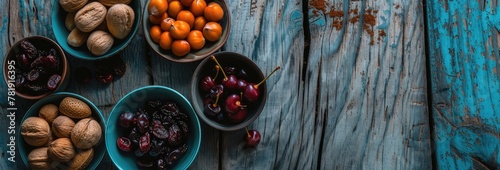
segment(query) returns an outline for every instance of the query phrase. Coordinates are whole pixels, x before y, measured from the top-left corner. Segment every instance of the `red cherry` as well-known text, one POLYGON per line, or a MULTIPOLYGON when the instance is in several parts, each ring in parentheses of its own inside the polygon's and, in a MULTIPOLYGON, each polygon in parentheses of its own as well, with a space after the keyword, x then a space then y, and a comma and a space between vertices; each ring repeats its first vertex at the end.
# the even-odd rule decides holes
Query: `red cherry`
POLYGON ((234 94, 227 96, 225 103, 225 111, 230 114, 233 114, 238 112, 239 110, 240 112, 241 104, 241 99, 239 95, 234 94))
POLYGON ((246 128, 245 128, 247 133, 244 136, 244 140, 246 144, 245 146, 248 148, 254 148, 259 144, 261 137, 260 133, 256 130, 249 130, 246 128))
POLYGON ((227 114, 227 116, 232 122, 238 124, 236 123, 241 123, 242 121, 246 119, 248 112, 248 110, 246 109, 240 109, 239 111, 233 114, 227 114))
POLYGON ((250 102, 254 102, 258 100, 259 96, 259 86, 264 82, 273 74, 279 69, 280 69, 280 66, 277 66, 267 77, 257 84, 251 83, 249 83, 246 87, 244 91, 244 95, 245 99, 249 101, 250 102))

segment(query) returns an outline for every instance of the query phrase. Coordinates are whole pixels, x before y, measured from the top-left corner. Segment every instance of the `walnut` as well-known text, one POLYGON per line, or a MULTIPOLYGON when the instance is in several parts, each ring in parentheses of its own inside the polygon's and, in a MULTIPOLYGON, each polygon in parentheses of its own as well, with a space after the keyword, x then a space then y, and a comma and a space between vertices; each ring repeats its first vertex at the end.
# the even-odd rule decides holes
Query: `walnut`
POLYGON ((98 30, 97 30, 93 32, 92 32, 87 40, 87 46, 91 53, 95 55, 102 55, 109 51, 111 48, 114 42, 113 36, 106 32, 98 30))
POLYGON ((94 155, 94 151, 93 148, 90 148, 90 149, 79 151, 74 157, 68 164, 70 170, 83 170, 89 165, 92 160, 94 155))
POLYGON ((66 16, 65 21, 65 25, 68 31, 72 31, 76 26, 75 25, 74 20, 76 13, 74 12, 70 13, 69 12, 66 16))
POLYGON ((130 0, 97 0, 104 5, 109 7, 114 5, 117 4, 128 4, 132 1, 130 0))
POLYGON ((90 148, 98 143, 101 138, 102 134, 101 128, 98 122, 94 120, 89 118, 85 118, 77 122, 73 129, 71 133, 71 140, 77 148, 82 149, 86 149, 90 148))
POLYGON ((48 152, 47 154, 48 147, 43 147, 41 148, 33 149, 29 154, 27 160, 28 160, 28 164, 31 169, 34 169, 47 170, 51 169, 51 162, 48 156, 48 152))
POLYGON ((75 122, 70 118, 66 116, 60 115, 62 116, 59 116, 53 121, 52 126, 52 131, 56 137, 61 138, 69 138, 72 130, 75 125, 75 122))
POLYGON ((65 115, 71 118, 85 118, 90 116, 92 112, 91 111, 90 107, 84 102, 78 99, 71 97, 65 97, 61 102, 59 108, 60 112, 64 115, 65 115))
POLYGON ((34 146, 42 146, 48 142, 50 135, 50 127, 47 122, 43 119, 38 117, 29 117, 22 123, 21 128, 21 134, 23 138, 29 145, 34 146))
POLYGON ((109 8, 108 12, 106 16, 107 27, 108 27, 110 33, 115 37, 119 39, 123 39, 124 38, 129 34, 132 29, 133 24, 135 19, 135 15, 133 10, 130 6, 123 4, 115 4, 109 8))
POLYGON ((67 39, 67 43, 72 46, 74 47, 78 47, 82 46, 86 42, 89 35, 89 33, 83 32, 79 30, 79 29, 75 27, 68 35, 67 39))
POLYGON ((39 117, 44 118, 42 119, 46 120, 50 125, 58 115, 58 107, 56 105, 52 104, 47 104, 43 106, 42 107, 39 111, 39 117))
POLYGON ((74 12, 78 10, 84 6, 88 1, 89 0, 59 0, 59 2, 61 6, 65 11, 70 12, 74 12))
POLYGON ((70 139, 68 138, 60 138, 55 140, 49 145, 48 150, 48 155, 50 159, 60 162, 67 162, 71 160, 75 155, 75 149, 72 144, 70 139))
POLYGON ((107 11, 106 7, 100 3, 98 2, 91 2, 79 10, 78 11, 75 15, 75 20, 74 18, 75 25, 77 28, 83 32, 90 32, 94 30, 97 27, 104 21, 107 11))

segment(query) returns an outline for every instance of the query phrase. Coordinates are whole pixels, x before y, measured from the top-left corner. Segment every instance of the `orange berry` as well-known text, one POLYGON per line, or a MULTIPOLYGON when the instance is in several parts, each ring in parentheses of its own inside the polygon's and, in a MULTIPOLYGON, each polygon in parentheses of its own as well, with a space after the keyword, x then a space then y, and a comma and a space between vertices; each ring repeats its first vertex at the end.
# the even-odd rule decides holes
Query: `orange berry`
POLYGON ((222 28, 220 24, 216 22, 209 22, 204 26, 203 30, 203 34, 205 38, 209 41, 213 42, 219 40, 222 34, 222 28))
POLYGON ((153 41, 153 42, 158 43, 160 41, 160 37, 162 33, 162 31, 159 26, 155 25, 151 27, 150 30, 150 36, 153 41))
POLYGON ((193 29, 195 30, 199 30, 201 31, 205 25, 206 25, 207 21, 203 16, 199 16, 197 17, 196 17, 194 22, 193 29))
POLYGON ((191 29, 188 23, 184 21, 180 21, 178 20, 171 24, 169 31, 174 39, 185 39, 188 35, 191 29))
POLYGON ((168 31, 166 31, 162 33, 160 38, 159 43, 160 47, 165 50, 170 50, 172 45, 173 40, 168 31))
POLYGON ((188 43, 190 44, 191 49, 196 50, 202 49, 205 44, 205 39, 202 32, 198 30, 192 30, 189 34, 187 38, 188 43))
POLYGON ((180 0, 181 4, 188 7, 188 6, 192 6, 191 5, 193 1, 194 0, 180 0))
POLYGON ((195 17, 202 16, 207 5, 205 1, 206 0, 194 0, 191 5, 189 9, 193 14, 195 17))
POLYGON ((168 8, 168 4, 166 0, 151 0, 148 5, 148 11, 150 15, 159 16, 166 12, 168 8))
POLYGON ((165 12, 164 14, 163 12, 163 15, 156 16, 152 15, 149 15, 149 19, 152 24, 154 24, 159 25, 163 19, 167 18, 168 16, 169 15, 165 12))
POLYGON ((190 51, 190 44, 185 40, 176 40, 172 42, 172 44, 171 49, 173 54, 179 57, 181 57, 189 53, 190 51))
POLYGON ((169 16, 173 18, 176 18, 178 13, 182 10, 183 10, 183 8, 182 4, 178 1, 173 1, 169 3, 169 7, 167 11, 169 16))
POLYGON ((162 30, 165 31, 169 31, 170 28, 173 22, 174 24, 175 20, 172 18, 167 18, 161 21, 163 22, 159 23, 162 25, 160 25, 162 30))
POLYGON ((215 2, 210 2, 204 10, 204 15, 207 20, 208 21, 212 21, 216 22, 221 20, 223 18, 224 12, 221 6, 215 2))
POLYGON ((191 27, 193 27, 194 21, 195 20, 194 16, 190 11, 186 10, 183 10, 178 13, 176 21, 177 20, 179 20, 187 22, 190 26, 191 27))

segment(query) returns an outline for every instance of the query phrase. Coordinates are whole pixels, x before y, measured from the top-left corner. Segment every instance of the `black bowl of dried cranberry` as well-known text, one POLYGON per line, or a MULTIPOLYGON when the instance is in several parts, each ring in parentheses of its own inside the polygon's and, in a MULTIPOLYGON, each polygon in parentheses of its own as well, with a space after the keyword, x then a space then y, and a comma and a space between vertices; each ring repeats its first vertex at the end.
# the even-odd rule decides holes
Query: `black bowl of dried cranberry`
POLYGON ((109 116, 106 128, 106 146, 111 159, 119 169, 187 169, 195 158, 198 152, 201 141, 201 128, 197 116, 188 100, 178 92, 170 88, 162 86, 146 86, 133 91, 122 98, 114 107, 109 116))
POLYGON ((265 105, 267 96, 267 90, 264 76, 261 70, 255 63, 245 56, 234 52, 219 52, 210 57, 205 58, 196 69, 192 78, 191 91, 193 107, 200 118, 209 125, 217 129, 227 131, 234 131, 245 127, 253 122, 260 114, 265 105))
POLYGON ((26 99, 37 100, 49 95, 54 92, 63 90, 67 86, 69 74, 68 75, 69 65, 66 56, 59 45, 54 41, 46 37, 40 36, 30 36, 22 39, 14 44, 10 49, 5 58, 3 69, 4 69, 4 78, 7 83, 9 88, 15 89, 17 95, 26 99))

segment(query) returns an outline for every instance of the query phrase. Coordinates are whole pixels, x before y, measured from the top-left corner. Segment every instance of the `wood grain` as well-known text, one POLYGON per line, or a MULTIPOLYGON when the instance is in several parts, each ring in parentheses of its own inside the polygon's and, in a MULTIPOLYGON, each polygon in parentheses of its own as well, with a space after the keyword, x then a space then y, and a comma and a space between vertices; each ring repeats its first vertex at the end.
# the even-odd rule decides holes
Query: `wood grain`
POLYGON ((499 39, 500 17, 498 1, 494 0, 476 1, 448 1, 428 0, 427 4, 429 29, 428 33, 429 43, 429 50, 432 91, 432 101, 431 106, 434 123, 432 136, 434 137, 436 166, 445 169, 496 169, 500 168, 500 132, 499 128, 500 118, 500 79, 499 39), (463 10, 463 6, 467 6, 467 10, 463 10))
POLYGON ((310 53, 306 67, 304 101, 309 101, 303 105, 303 112, 310 114, 304 124, 316 125, 312 128, 307 128, 305 134, 310 134, 309 143, 318 148, 315 152, 318 156, 320 169, 330 169, 334 168, 347 169, 428 169, 432 167, 430 142, 426 84, 423 5, 420 1, 337 1, 331 0, 326 3, 324 12, 321 4, 309 3, 317 6, 309 11, 311 35, 310 53), (379 31, 383 31, 388 35, 384 36, 379 31), (374 33, 372 38, 370 32, 374 33))

